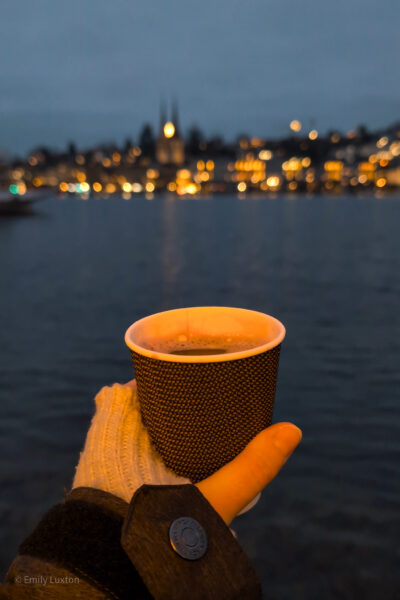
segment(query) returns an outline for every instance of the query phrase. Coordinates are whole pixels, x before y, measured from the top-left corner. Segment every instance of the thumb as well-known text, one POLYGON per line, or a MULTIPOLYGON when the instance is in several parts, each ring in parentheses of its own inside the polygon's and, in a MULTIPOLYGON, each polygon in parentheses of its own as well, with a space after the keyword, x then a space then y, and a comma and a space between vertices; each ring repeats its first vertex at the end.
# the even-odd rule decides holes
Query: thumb
POLYGON ((208 478, 196 484, 198 488, 228 525, 241 509, 245 507, 278 473, 299 443, 302 437, 301 429, 290 423, 277 423, 262 431, 254 437, 240 454, 208 478))

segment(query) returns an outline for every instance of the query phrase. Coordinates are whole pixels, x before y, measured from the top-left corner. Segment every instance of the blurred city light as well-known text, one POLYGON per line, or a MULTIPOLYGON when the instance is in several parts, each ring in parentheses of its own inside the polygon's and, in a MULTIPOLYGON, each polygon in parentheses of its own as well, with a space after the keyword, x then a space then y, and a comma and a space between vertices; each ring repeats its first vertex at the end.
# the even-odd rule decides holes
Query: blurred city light
POLYGON ((292 120, 290 123, 290 129, 295 132, 297 132, 301 131, 302 127, 302 125, 300 121, 298 120, 292 120))
POLYGON ((175 127, 173 123, 171 122, 166 122, 164 126, 164 134, 166 138, 171 138, 174 136, 175 132, 175 127))

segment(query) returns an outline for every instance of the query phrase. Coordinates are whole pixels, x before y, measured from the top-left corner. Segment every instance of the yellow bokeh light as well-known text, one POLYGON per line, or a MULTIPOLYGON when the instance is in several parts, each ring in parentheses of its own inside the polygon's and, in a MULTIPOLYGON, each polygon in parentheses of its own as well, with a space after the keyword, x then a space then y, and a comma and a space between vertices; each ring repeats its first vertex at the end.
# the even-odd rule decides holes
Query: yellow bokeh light
POLYGON ((191 174, 189 170, 187 169, 182 169, 177 172, 177 177, 180 179, 189 179, 191 176, 191 174))
POLYGON ((387 180, 385 178, 381 177, 382 178, 378 178, 376 182, 376 186, 380 188, 384 187, 387 183, 387 180))
POLYGON ((148 192, 154 192, 155 188, 155 187, 154 183, 151 182, 147 182, 145 188, 147 193, 148 192))
POLYGON ((326 163, 325 161, 324 167, 326 171, 332 171, 341 170, 343 167, 343 163, 340 161, 327 161, 326 163))
POLYGON ((310 140, 316 140, 318 138, 318 134, 319 135, 317 130, 314 129, 309 132, 308 136, 310 140))
POLYGON ((399 156, 400 154, 400 142, 393 142, 390 146, 390 151, 391 151, 393 156, 399 156))
POLYGON ((315 179, 314 173, 310 172, 308 172, 305 178, 307 183, 312 183, 316 180, 315 179))
POLYGON ((311 164, 311 159, 308 157, 304 157, 301 162, 303 167, 309 167, 311 164))
POLYGON ((388 137, 384 136, 377 141, 376 145, 378 148, 382 148, 386 146, 388 143, 388 137))
POLYGON ((132 191, 132 184, 128 182, 124 182, 122 185, 122 191, 128 193, 132 191))
POLYGON ((197 187, 195 183, 189 183, 186 187, 186 189, 187 193, 191 194, 195 194, 197 191, 197 187))
POLYGON ((340 182, 341 180, 343 169, 343 162, 339 161, 332 161, 334 160, 325 162, 324 167, 326 174, 327 179, 331 182, 340 182))
POLYGON ((174 192, 172 191, 176 191, 176 183, 174 182, 169 182, 167 187, 169 191, 174 192))
POLYGON ((288 184, 288 188, 293 191, 297 189, 297 183, 295 181, 292 181, 288 184))
POLYGON ((375 169, 375 165, 370 162, 367 162, 363 161, 365 162, 360 162, 358 166, 358 170, 361 172, 369 174, 374 173, 375 169))
POLYGON ((20 182, 17 187, 18 187, 18 194, 20 195, 24 195, 26 193, 27 189, 25 182, 20 182))
POLYGON ((68 190, 68 183, 64 181, 60 183, 59 186, 60 191, 65 192, 69 191, 68 190))
POLYGON ((271 151, 269 150, 261 150, 259 153, 259 158, 262 160, 269 160, 271 159, 273 155, 271 151))
POLYGON ((112 155, 113 161, 117 163, 121 161, 121 156, 119 152, 114 152, 112 155))
POLYGON ((171 138, 174 136, 175 132, 175 127, 173 123, 171 122, 166 122, 163 129, 165 137, 167 138, 171 138))
POLYGON ((280 180, 278 176, 271 176, 267 178, 267 185, 272 188, 278 187, 280 183, 280 180))
POLYGON ((102 190, 102 186, 100 182, 94 182, 92 187, 95 192, 100 192, 102 190))
POLYGON ((140 193, 143 189, 143 185, 138 182, 136 182, 132 184, 132 191, 135 193, 140 193))
POLYGON ((108 183, 105 188, 106 193, 111 193, 109 194, 115 193, 116 189, 116 186, 112 183, 108 183))
POLYGON ((286 171, 296 172, 301 170, 302 166, 302 161, 295 157, 293 157, 286 161, 282 164, 282 169, 286 171))
POLYGON ((247 188, 247 186, 245 182, 240 182, 237 187, 238 191, 241 192, 245 192, 247 188))
POLYGON ((301 131, 302 125, 300 121, 298 120, 292 120, 290 123, 290 129, 295 132, 297 132, 301 131))
POLYGON ((32 182, 35 187, 39 187, 43 184, 43 180, 39 177, 35 177, 32 182))
POLYGON ((205 162, 203 160, 199 160, 197 163, 197 168, 200 172, 201 171, 205 169, 205 162))
POLYGON ((215 165, 214 166, 214 161, 210 160, 209 159, 206 163, 206 167, 208 171, 209 171, 213 170, 215 165))

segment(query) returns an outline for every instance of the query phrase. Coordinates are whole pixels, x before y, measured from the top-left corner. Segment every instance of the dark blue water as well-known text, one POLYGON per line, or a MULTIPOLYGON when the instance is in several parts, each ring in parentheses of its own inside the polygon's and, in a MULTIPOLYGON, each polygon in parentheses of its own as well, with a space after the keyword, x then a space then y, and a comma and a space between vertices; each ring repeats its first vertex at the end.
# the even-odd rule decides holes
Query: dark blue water
POLYGON ((303 443, 279 476, 268 488, 255 509, 235 522, 240 541, 255 564, 269 600, 297 599, 386 600, 400 598, 400 415, 400 198, 240 198, 224 197, 185 200, 166 197, 152 199, 136 198, 128 199, 51 199, 41 204, 35 217, 0 221, 0 414, 0 564, 3 574, 23 537, 30 531, 44 511, 62 498, 64 487, 69 487, 93 409, 93 396, 102 385, 132 378, 129 354, 123 343, 123 332, 132 321, 153 312, 176 307, 212 304, 245 307, 271 313, 286 323, 287 335, 282 350, 275 418, 295 421, 304 431, 303 443))

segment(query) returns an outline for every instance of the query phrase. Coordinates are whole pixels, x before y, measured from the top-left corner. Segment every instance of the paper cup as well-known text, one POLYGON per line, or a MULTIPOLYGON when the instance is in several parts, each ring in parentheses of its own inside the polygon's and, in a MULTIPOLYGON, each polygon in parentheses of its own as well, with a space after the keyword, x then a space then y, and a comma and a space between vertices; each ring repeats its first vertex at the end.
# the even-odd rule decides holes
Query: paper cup
POLYGON ((162 312, 144 318, 131 325, 126 332, 125 341, 131 352, 137 383, 138 398, 142 417, 151 439, 166 465, 177 474, 188 478, 194 483, 207 477, 234 458, 257 433, 271 425, 281 343, 285 335, 285 328, 276 318, 260 312, 230 307, 193 307, 162 312), (169 352, 190 346, 201 348, 213 346, 229 349, 224 353, 200 355, 177 355, 169 352))

